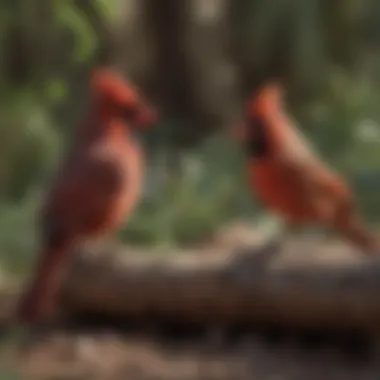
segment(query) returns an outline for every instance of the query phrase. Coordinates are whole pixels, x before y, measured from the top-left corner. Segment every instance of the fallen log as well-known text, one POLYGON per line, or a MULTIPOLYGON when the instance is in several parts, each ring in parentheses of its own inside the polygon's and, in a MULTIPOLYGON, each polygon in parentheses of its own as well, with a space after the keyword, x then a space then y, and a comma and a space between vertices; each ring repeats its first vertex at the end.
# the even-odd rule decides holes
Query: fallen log
POLYGON ((325 245, 309 243, 294 242, 286 245, 279 253, 262 248, 238 253, 225 252, 213 253, 165 254, 143 254, 123 248, 86 247, 76 252, 74 261, 62 290, 63 304, 72 312, 94 312, 123 317, 142 317, 151 315, 186 322, 221 324, 261 322, 273 323, 297 327, 379 330, 380 324, 380 262, 354 253, 338 244, 325 245))

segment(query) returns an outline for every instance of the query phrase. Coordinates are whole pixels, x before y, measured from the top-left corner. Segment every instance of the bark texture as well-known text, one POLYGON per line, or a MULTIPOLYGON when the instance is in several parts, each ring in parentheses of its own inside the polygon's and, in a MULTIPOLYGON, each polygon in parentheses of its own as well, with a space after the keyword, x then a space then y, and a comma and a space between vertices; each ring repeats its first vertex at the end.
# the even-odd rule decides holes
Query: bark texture
POLYGON ((148 255, 130 251, 126 248, 111 247, 82 248, 76 255, 62 293, 65 306, 74 311, 99 312, 120 317, 145 316, 167 317, 173 320, 206 323, 270 322, 299 327, 355 328, 377 330, 380 325, 380 264, 343 249, 340 245, 323 248, 309 242, 289 244, 280 252, 270 252, 260 249, 237 253, 222 252, 204 253, 158 254, 152 253, 148 255))

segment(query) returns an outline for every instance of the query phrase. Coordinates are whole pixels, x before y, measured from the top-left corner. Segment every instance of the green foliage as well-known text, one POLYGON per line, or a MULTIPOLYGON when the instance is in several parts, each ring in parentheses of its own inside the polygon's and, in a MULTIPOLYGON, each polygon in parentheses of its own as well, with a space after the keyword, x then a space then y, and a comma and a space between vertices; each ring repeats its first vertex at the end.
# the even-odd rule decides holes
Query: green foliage
POLYGON ((90 59, 96 48, 97 41, 95 32, 92 28, 85 14, 82 14, 80 10, 76 6, 74 0, 55 1, 57 18, 58 24, 71 31, 75 36, 75 41, 72 58, 75 63, 81 63, 90 59))
POLYGON ((58 142, 58 135, 52 128, 53 122, 47 113, 45 108, 37 102, 29 92, 24 92, 17 97, 11 104, 9 108, 3 109, 2 120, 0 120, 0 144, 1 148, 0 159, 4 164, 0 169, 0 180, 1 184, 0 193, 0 198, 7 198, 12 200, 16 200, 26 195, 28 191, 40 181, 53 163, 59 147, 58 142))
POLYGON ((0 204, 0 262, 3 267, 13 273, 23 273, 30 268, 36 253, 36 247, 35 218, 39 197, 37 194, 31 193, 28 198, 19 203, 14 203, 0 204))
MULTIPOLYGON (((248 0, 239 2, 232 0, 241 7, 235 34, 245 60, 260 73, 265 69, 284 72, 288 82, 290 95, 297 95, 292 110, 304 131, 312 140, 327 162, 346 176, 356 189, 360 205, 369 219, 379 223, 380 159, 379 141, 367 131, 369 124, 380 133, 380 117, 379 58, 375 44, 380 38, 378 23, 380 8, 375 1, 338 2, 322 0, 248 0), (304 96, 310 89, 313 96, 309 102, 304 96)), ((94 0, 86 11, 82 1, 67 0, 36 3, 18 0, 0 2, 0 39, 8 40, 12 28, 18 31, 24 46, 32 48, 17 53, 16 48, 4 51, 0 44, 0 262, 12 271, 21 272, 29 267, 37 250, 35 238, 35 215, 42 189, 56 163, 63 144, 69 137, 86 101, 84 90, 88 69, 92 66, 101 43, 101 27, 108 26, 117 15, 120 2, 115 0, 94 0), (18 65, 11 65, 13 76, 6 70, 8 61, 18 65), (24 75, 26 79, 20 83, 14 79, 24 75)), ((246 187, 242 151, 220 132, 191 151, 174 155, 171 137, 182 125, 166 123, 147 144, 151 162, 147 175, 147 191, 135 213, 120 235, 123 240, 136 244, 165 245, 187 245, 205 242, 223 225, 236 217, 251 217, 262 211, 246 187), (159 157, 169 157, 169 162, 158 165, 159 157), (170 159, 177 164, 173 170, 170 159)))
POLYGON ((112 21, 114 18, 118 13, 118 0, 95 0, 93 1, 94 7, 95 7, 99 10, 100 14, 104 15, 104 16, 108 21, 112 21))
POLYGON ((131 243, 175 245, 185 245, 198 244, 208 240, 218 229, 222 225, 238 214, 239 209, 252 210, 252 201, 244 197, 244 183, 238 151, 223 136, 207 142, 196 151, 181 156, 182 169, 179 175, 173 174, 162 184, 154 183, 149 183, 150 191, 142 202, 135 215, 122 233, 122 238, 131 243), (228 151, 228 155, 221 153, 228 151))
POLYGON ((20 374, 18 372, 14 371, 6 371, 0 370, 0 380, 21 380, 22 378, 20 374))

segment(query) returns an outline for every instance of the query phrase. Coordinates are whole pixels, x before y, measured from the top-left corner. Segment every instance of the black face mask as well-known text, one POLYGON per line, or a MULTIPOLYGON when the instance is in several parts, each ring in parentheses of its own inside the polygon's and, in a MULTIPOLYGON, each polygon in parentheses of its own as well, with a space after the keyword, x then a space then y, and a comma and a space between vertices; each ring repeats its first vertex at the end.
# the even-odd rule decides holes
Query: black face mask
POLYGON ((117 112, 118 114, 122 119, 128 123, 133 124, 137 117, 138 113, 137 107, 127 107, 117 106, 117 112))
POLYGON ((138 117, 139 110, 135 107, 121 107, 121 106, 117 108, 119 117, 127 123, 129 124, 130 128, 130 132, 132 132, 132 136, 137 139, 139 140, 140 139, 142 134, 142 130, 136 125, 136 121, 138 117))
POLYGON ((249 157, 257 159, 262 159, 269 156, 270 152, 269 141, 266 129, 267 129, 266 123, 261 118, 255 117, 245 121, 248 128, 248 138, 246 144, 246 150, 249 157))

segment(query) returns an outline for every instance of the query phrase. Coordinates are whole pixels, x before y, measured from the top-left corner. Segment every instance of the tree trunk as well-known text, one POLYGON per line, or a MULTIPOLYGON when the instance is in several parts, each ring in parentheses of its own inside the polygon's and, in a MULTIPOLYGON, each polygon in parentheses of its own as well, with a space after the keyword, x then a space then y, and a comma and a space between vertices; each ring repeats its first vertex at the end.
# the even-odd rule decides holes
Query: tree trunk
POLYGON ((300 327, 316 327, 378 329, 380 325, 380 265, 362 259, 360 255, 353 255, 343 249, 333 247, 315 248, 316 244, 311 243, 299 244, 292 243, 274 256, 259 250, 232 255, 226 252, 212 253, 148 255, 130 252, 125 248, 110 248, 82 249, 77 255, 63 289, 63 304, 71 310, 79 312, 99 312, 120 317, 143 316, 166 317, 176 320, 203 323, 230 323, 264 321, 300 327))

